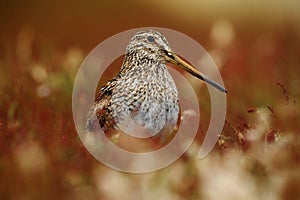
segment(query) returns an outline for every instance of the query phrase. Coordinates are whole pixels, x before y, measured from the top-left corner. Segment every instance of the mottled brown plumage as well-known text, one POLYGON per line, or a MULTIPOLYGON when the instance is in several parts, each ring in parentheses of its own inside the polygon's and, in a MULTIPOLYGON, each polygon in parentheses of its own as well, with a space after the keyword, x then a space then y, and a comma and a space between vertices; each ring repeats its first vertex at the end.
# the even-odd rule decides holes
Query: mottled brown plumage
POLYGON ((211 84, 222 91, 226 91, 222 87, 213 82, 196 70, 173 53, 165 37, 156 31, 150 30, 136 33, 130 41, 126 49, 125 57, 120 72, 97 92, 95 103, 90 110, 88 117, 87 128, 90 132, 95 125, 95 121, 106 132, 116 129, 120 129, 126 132, 141 132, 141 137, 146 132, 150 137, 162 131, 170 133, 174 131, 179 115, 180 106, 179 108, 178 92, 174 81, 168 71, 166 64, 168 62, 178 65, 189 72, 193 75, 211 84))

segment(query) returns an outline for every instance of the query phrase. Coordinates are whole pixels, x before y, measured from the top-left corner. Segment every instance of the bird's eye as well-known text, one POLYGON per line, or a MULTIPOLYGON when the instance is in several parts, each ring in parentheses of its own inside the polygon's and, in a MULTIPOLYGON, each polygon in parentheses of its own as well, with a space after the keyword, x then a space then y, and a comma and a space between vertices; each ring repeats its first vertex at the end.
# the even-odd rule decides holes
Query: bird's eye
POLYGON ((155 40, 153 36, 148 36, 147 38, 148 42, 154 42, 154 40, 155 40))

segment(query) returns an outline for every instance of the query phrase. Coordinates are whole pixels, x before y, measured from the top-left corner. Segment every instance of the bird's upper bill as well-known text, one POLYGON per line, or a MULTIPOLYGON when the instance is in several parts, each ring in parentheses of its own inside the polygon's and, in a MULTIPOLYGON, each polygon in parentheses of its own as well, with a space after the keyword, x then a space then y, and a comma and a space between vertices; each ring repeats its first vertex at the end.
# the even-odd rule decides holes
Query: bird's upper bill
POLYGON ((161 51, 164 56, 166 61, 170 63, 174 64, 180 67, 191 74, 192 75, 200 79, 214 87, 220 91, 223 92, 227 93, 227 90, 223 87, 205 75, 199 71, 194 68, 193 66, 186 62, 173 52, 165 50, 161 50, 161 51))

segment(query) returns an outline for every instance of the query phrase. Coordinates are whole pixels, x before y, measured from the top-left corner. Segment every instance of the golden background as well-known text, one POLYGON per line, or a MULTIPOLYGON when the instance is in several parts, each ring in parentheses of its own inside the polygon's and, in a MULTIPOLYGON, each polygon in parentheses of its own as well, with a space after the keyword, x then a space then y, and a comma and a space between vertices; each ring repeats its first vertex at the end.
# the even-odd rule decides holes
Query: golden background
MULTIPOLYGON (((300 88, 300 27, 299 2, 292 0, 283 1, 219 0, 206 1, 202 0, 170 1, 148 0, 116 1, 84 0, 66 1, 6 1, 0 0, 0 7, 0 177, 0 199, 196 199, 300 199, 300 119, 299 112, 300 88), (73 124, 71 105, 72 87, 77 70, 85 56, 100 42, 113 35, 129 29, 147 26, 163 27, 180 31, 198 41, 210 54, 220 69, 228 94, 227 120, 220 140, 208 157, 202 160, 197 159, 197 153, 209 121, 210 107, 209 97, 205 87, 198 88, 197 93, 200 99, 201 117, 201 125, 197 139, 188 152, 172 165, 156 172, 139 175, 122 173, 105 167, 90 155, 79 140, 73 124)), ((110 78, 119 70, 115 67, 105 78, 110 78)))

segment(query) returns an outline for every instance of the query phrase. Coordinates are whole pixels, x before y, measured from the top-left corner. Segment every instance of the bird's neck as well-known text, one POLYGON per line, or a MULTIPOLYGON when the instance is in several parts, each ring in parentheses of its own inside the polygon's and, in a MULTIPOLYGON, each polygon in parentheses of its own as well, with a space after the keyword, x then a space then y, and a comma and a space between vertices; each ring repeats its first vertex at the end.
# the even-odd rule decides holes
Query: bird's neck
POLYGON ((158 60, 151 57, 140 52, 131 52, 130 54, 126 54, 120 71, 118 77, 125 76, 129 76, 133 77, 135 75, 139 77, 140 76, 142 77, 146 75, 153 75, 153 77, 156 77, 156 74, 161 75, 163 75, 168 72, 166 65, 158 60))

